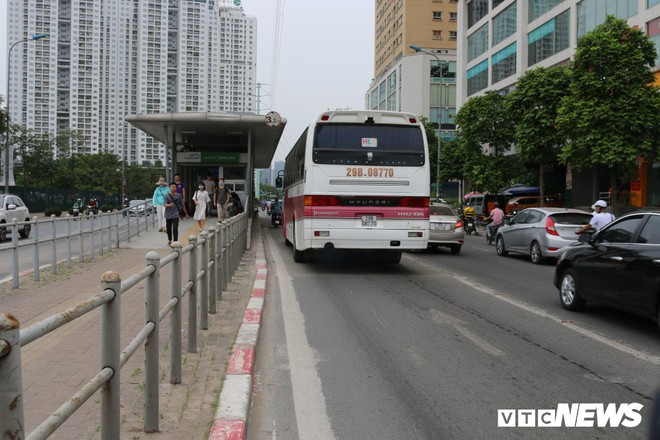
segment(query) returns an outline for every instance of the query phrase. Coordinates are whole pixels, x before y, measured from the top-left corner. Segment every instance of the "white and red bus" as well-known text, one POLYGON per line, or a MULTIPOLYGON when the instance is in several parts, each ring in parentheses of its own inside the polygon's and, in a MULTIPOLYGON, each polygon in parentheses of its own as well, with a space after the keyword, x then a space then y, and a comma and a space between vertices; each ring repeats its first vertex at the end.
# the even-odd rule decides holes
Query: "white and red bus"
POLYGON ((428 243, 430 172, 427 141, 424 128, 416 116, 408 113, 377 111, 330 111, 322 114, 305 130, 285 160, 284 179, 283 232, 287 245, 293 246, 295 262, 304 261, 310 251, 325 249, 348 249, 387 252, 387 261, 395 263, 400 261, 402 250, 426 249, 428 243))

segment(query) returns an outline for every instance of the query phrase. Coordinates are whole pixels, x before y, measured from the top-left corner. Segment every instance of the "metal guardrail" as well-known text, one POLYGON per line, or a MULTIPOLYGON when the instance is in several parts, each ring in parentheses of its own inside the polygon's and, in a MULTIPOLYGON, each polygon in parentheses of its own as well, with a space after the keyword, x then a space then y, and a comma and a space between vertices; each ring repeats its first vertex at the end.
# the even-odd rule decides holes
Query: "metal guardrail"
POLYGON ((249 223, 247 214, 243 213, 200 233, 198 237, 190 236, 188 245, 182 246, 178 242, 172 243, 172 252, 161 259, 155 250, 145 254, 145 268, 122 281, 117 272, 107 272, 102 276, 100 293, 66 310, 46 318, 22 330, 19 321, 9 313, 0 312, 0 420, 3 438, 36 440, 48 438, 79 408, 97 391, 103 387, 101 395, 101 438, 120 439, 120 370, 143 343, 145 344, 144 431, 148 433, 159 431, 159 336, 160 322, 171 312, 170 345, 170 384, 181 384, 182 356, 182 299, 188 294, 188 327, 187 352, 197 352, 197 329, 208 330, 208 313, 216 314, 216 306, 247 248, 249 223), (21 349, 30 343, 90 312, 101 306, 101 359, 99 372, 26 437, 24 429, 23 395, 21 349), (121 296, 144 280, 145 310, 145 325, 127 346, 120 352, 121 296), (170 299, 161 309, 159 302, 160 270, 168 264, 172 264, 170 299), (183 283, 182 260, 188 254, 188 278, 183 283), (198 300, 200 313, 199 320, 197 314, 198 300), (197 254, 200 248, 199 269, 197 254))
POLYGON ((0 243, 0 259, 4 253, 12 252, 12 288, 18 288, 20 276, 20 248, 33 247, 33 259, 32 263, 34 280, 39 282, 41 275, 41 263, 40 246, 51 242, 50 257, 51 273, 57 274, 58 257, 62 251, 58 252, 58 243, 65 242, 65 255, 67 268, 72 268, 74 253, 72 249, 72 239, 78 238, 76 254, 81 263, 86 256, 93 259, 97 251, 102 256, 105 250, 111 251, 112 247, 118 248, 121 242, 130 241, 135 236, 139 236, 141 231, 148 231, 150 227, 155 227, 157 219, 155 209, 145 209, 141 215, 138 206, 108 213, 87 216, 83 215, 75 217, 68 215, 63 218, 58 218, 53 215, 47 220, 38 221, 36 216, 30 221, 17 222, 16 220, 3 226, 11 230, 12 234, 12 240, 10 244, 0 243), (32 239, 17 240, 19 236, 18 229, 29 224, 32 234, 32 239), (41 238, 42 228, 50 228, 52 236, 41 238), (65 230, 58 234, 57 230, 58 223, 66 223, 65 230), (84 225, 90 226, 86 231, 84 225), (73 227, 77 224, 77 230, 73 227), (137 213, 134 218, 133 212, 137 213), (89 244, 85 245, 87 239, 89 244))

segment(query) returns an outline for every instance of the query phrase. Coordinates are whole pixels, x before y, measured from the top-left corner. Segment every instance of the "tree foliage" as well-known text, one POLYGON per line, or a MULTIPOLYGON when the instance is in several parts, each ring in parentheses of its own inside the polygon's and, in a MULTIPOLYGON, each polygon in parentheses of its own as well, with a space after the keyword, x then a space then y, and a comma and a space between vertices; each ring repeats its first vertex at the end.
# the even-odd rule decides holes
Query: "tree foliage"
POLYGON ((609 167, 613 175, 625 173, 636 167, 638 154, 654 161, 660 158, 660 95, 657 88, 652 85, 653 75, 648 67, 654 65, 656 54, 653 42, 640 29, 632 28, 623 20, 608 16, 604 23, 578 40, 575 57, 572 67, 572 79, 568 96, 562 99, 557 120, 560 130, 568 139, 559 156, 561 161, 578 169, 600 165, 609 167))
POLYGON ((565 143, 564 135, 559 130, 556 123, 558 109, 563 98, 568 95, 571 78, 570 70, 566 67, 557 66, 548 68, 539 68, 528 70, 517 82, 516 89, 505 97, 506 109, 513 119, 515 146, 518 155, 525 163, 537 166, 539 174, 539 182, 541 197, 544 193, 544 166, 555 159, 559 150, 565 143))

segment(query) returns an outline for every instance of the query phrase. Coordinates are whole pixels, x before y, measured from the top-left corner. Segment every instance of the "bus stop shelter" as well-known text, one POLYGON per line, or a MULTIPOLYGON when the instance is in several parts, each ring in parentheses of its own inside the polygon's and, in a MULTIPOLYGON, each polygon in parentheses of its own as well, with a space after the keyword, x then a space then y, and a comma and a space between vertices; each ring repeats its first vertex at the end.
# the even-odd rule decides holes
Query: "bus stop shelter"
POLYGON ((211 112, 184 112, 178 113, 140 114, 126 116, 125 120, 148 135, 166 146, 166 180, 171 181, 174 173, 180 173, 185 183, 188 199, 200 181, 209 173, 215 178, 222 177, 229 188, 237 192, 243 201, 246 210, 251 210, 253 202, 254 170, 260 168, 269 168, 274 154, 286 124, 286 119, 273 112, 263 115, 211 112))

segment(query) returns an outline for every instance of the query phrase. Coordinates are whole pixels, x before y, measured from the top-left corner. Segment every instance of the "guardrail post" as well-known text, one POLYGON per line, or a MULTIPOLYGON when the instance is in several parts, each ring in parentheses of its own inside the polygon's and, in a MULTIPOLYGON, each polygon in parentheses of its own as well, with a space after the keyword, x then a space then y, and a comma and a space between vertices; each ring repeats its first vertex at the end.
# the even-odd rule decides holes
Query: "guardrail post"
POLYGON ((108 221, 107 242, 107 249, 109 253, 112 251, 112 220, 111 222, 112 216, 112 214, 113 213, 109 212, 105 214, 108 221))
POLYGON ((215 250, 215 264, 216 280, 215 293, 216 301, 222 301, 222 260, 223 262, 222 254, 223 250, 222 235, 222 224, 218 222, 215 227, 216 231, 215 250))
POLYGON ((94 222, 95 224, 94 217, 95 217, 93 213, 89 216, 90 224, 90 259, 93 260, 94 258, 95 251, 94 240, 94 222))
POLYGON ((208 233, 205 231, 201 231, 200 234, 201 247, 200 266, 200 270, 203 274, 200 279, 200 329, 204 330, 208 330, 208 307, 209 301, 208 296, 208 286, 209 282, 208 271, 208 265, 209 261, 208 254, 208 233))
POLYGON ((188 276, 189 279, 193 284, 188 294, 188 352, 193 353, 197 353, 197 282, 196 278, 197 272, 197 239, 194 235, 190 235, 188 238, 189 243, 193 245, 193 247, 190 252, 188 276))
POLYGON ((2 438, 19 439, 25 438, 24 426, 24 415, 23 408, 24 402, 22 378, 20 335, 20 324, 16 318, 10 314, 2 312, 0 316, 0 409, 0 425, 2 432, 2 438))
POLYGON ((51 214, 51 232, 52 236, 51 251, 51 271, 53 274, 57 274, 57 236, 56 223, 55 224, 56 218, 55 214, 51 214))
POLYGON ((216 252, 217 232, 214 226, 208 229, 209 235, 208 237, 209 241, 209 262, 210 268, 208 272, 209 290, 209 313, 213 314, 217 313, 216 297, 217 285, 217 257, 216 252))
POLYGON ((177 303, 172 310, 170 341, 170 384, 181 384, 182 349, 181 351, 182 341, 181 333, 182 321, 181 301, 182 283, 182 246, 180 242, 176 241, 171 244, 172 252, 177 252, 177 257, 172 264, 171 287, 171 292, 170 296, 177 299, 177 303))
POLYGON ((120 378, 121 363, 120 358, 121 306, 121 278, 118 272, 111 271, 103 273, 101 285, 101 292, 110 289, 115 293, 114 298, 101 307, 101 369, 108 367, 113 370, 113 376, 103 385, 101 396, 101 438, 106 439, 115 439, 120 438, 120 389, 121 385, 120 378))
POLYGON ((33 218, 34 223, 33 234, 34 245, 33 249, 34 265, 33 263, 34 271, 34 281, 40 281, 40 270, 39 247, 39 224, 38 219, 35 215, 33 218))
POLYGON ((80 257, 79 261, 81 264, 84 260, 84 246, 83 239, 84 241, 83 226, 83 219, 82 214, 79 214, 78 218, 79 232, 78 230, 79 238, 79 249, 80 257))
POLYGON ((154 251, 149 251, 145 257, 145 266, 153 266, 156 270, 145 279, 145 324, 153 323, 154 327, 145 342, 145 371, 144 375, 145 383, 145 401, 144 430, 146 433, 157 432, 159 428, 159 315, 160 255, 154 251))
POLYGON ((223 241, 223 256, 222 269, 223 275, 222 279, 223 283, 222 287, 223 291, 227 290, 229 279, 229 225, 229 221, 225 219, 222 223, 223 241))
POLYGON ((231 263, 229 276, 231 281, 232 280, 237 266, 236 261, 236 219, 232 218, 230 225, 230 229, 231 233, 230 238, 230 243, 231 253, 230 251, 231 259, 230 261, 231 263))
POLYGON ((66 219, 66 231, 67 253, 67 268, 70 269, 72 268, 72 258, 71 235, 71 217, 67 212, 66 219))
POLYGON ((115 226, 116 244, 116 248, 117 250, 120 246, 120 236, 119 231, 120 229, 119 224, 120 220, 119 215, 119 211, 115 211, 115 226))
POLYGON ((13 259, 12 262, 12 285, 15 290, 19 287, 19 258, 18 235, 18 231, 17 220, 13 219, 11 228, 12 232, 12 255, 13 259))
POLYGON ((131 233, 131 219, 130 212, 131 211, 127 210, 126 219, 127 217, 127 240, 130 244, 132 236, 131 233))

